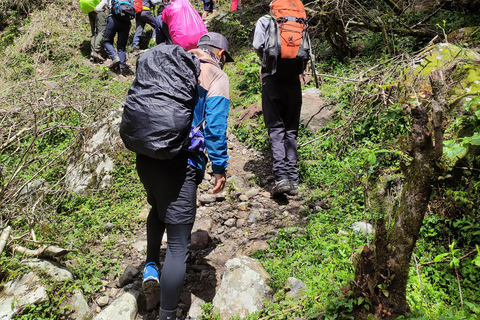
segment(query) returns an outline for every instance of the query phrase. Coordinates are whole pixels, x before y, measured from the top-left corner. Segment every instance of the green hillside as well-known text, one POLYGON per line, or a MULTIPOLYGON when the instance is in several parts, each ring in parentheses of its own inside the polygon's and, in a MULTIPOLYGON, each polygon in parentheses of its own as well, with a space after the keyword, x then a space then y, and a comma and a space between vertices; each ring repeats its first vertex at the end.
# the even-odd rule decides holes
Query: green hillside
MULTIPOLYGON (((412 110, 421 105, 430 113, 435 93, 429 80, 432 70, 443 69, 446 100, 443 115, 443 154, 435 164, 436 173, 419 236, 411 258, 406 300, 411 308, 404 319, 480 319, 480 86, 478 10, 449 1, 428 1, 421 5, 412 1, 347 1, 341 9, 330 1, 304 1, 308 15, 321 97, 334 113, 333 118, 315 133, 302 126, 299 140, 300 198, 305 204, 299 214, 306 222, 305 226, 287 225, 270 244, 270 249, 255 254, 270 275, 275 298, 262 312, 251 315, 246 319, 361 319, 366 311, 379 310, 376 319, 388 316, 369 299, 370 294, 389 297, 389 287, 366 288, 363 296, 355 295, 355 264, 364 246, 375 244, 373 236, 352 232, 352 222, 365 221, 375 226, 378 219, 385 219, 388 229, 402 209, 401 198, 408 185, 406 175, 415 157, 412 146, 412 110), (307 284, 306 294, 298 300, 285 297, 284 284, 292 275, 307 284), (343 24, 336 34, 332 29, 343 16, 343 24), (333 38, 341 30, 347 30, 344 38, 333 38), (438 53, 438 43, 444 43, 446 52, 438 53)), ((0 15, 0 233, 9 226, 12 231, 0 256, 0 287, 30 269, 19 262, 26 257, 17 247, 35 250, 46 244, 64 248, 69 252, 54 259, 74 272, 74 280, 59 284, 47 281, 49 303, 24 309, 13 319, 59 319, 62 311, 57 305, 77 288, 89 299, 102 289, 102 280, 123 272, 118 260, 129 253, 114 246, 118 238, 131 236, 146 224, 137 215, 147 201, 135 169, 135 156, 120 145, 113 146, 105 151, 113 160, 112 185, 104 189, 92 188, 80 196, 65 187, 70 163, 81 160, 86 141, 95 134, 99 124, 120 109, 133 79, 112 72, 103 64, 90 63, 90 27, 76 0, 1 0, 0 15), (24 189, 36 180, 42 183, 41 188, 24 198, 24 189)), ((262 117, 235 124, 237 117, 249 106, 261 100, 260 65, 251 45, 255 21, 267 12, 269 2, 246 1, 244 10, 230 13, 227 0, 217 0, 221 18, 209 17, 208 30, 223 33, 229 41, 235 64, 225 66, 231 84, 231 111, 228 130, 247 146, 260 152, 269 152, 269 143, 262 117)), ((128 63, 134 68, 136 56, 130 51, 134 28, 129 32, 128 63)), ((266 173, 253 178, 260 188, 267 188, 266 173)), ((203 319, 220 319, 206 304, 203 319)), ((307 70, 305 88, 315 87, 311 70, 307 70)), ((435 136, 435 128, 428 124, 428 136, 435 136)), ((144 40, 143 49, 153 45, 144 40)), ((93 179, 96 184, 103 180, 100 176, 93 179)), ((198 9, 200 3, 190 1, 198 9)))

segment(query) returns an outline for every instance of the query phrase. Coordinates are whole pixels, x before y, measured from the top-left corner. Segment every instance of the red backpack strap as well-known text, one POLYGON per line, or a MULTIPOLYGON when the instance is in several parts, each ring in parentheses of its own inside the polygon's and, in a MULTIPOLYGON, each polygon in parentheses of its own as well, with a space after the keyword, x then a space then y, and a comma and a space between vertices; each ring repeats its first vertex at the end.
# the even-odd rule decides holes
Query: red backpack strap
POLYGON ((143 9, 143 1, 141 0, 134 0, 134 4, 133 5, 137 14, 141 12, 143 9))

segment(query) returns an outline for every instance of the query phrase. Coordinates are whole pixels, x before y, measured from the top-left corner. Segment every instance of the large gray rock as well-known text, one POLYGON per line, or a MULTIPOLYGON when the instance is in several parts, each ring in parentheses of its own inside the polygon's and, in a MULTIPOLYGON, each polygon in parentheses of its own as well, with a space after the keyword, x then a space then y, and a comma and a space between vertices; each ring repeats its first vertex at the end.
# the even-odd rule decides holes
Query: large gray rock
POLYGON ((221 319, 228 319, 238 314, 242 318, 249 314, 263 309, 265 299, 270 300, 272 297, 271 289, 266 283, 269 277, 268 274, 257 260, 244 256, 240 256, 227 261, 220 286, 213 300, 214 308, 219 311, 221 319))
POLYGON ((258 209, 253 209, 249 215, 248 217, 248 221, 251 223, 254 223, 258 221, 263 217, 258 209))
POLYGON ((227 181, 226 185, 233 190, 240 193, 246 188, 246 183, 243 178, 233 175, 228 178, 227 177, 227 181))
POLYGON ((37 268, 45 272, 51 276, 54 280, 59 281, 65 281, 73 279, 73 274, 66 268, 62 266, 56 262, 46 260, 38 259, 31 259, 27 260, 23 260, 22 263, 27 265, 33 268, 37 268))
POLYGON ((285 288, 287 292, 286 296, 289 297, 296 299, 300 298, 305 292, 304 289, 306 286, 306 284, 300 280, 293 277, 289 277, 286 284, 285 288))
POLYGON ((245 196, 249 199, 253 198, 254 197, 260 193, 260 190, 257 188, 253 188, 245 192, 245 196))
POLYGON ((192 294, 191 297, 191 303, 190 308, 188 312, 188 316, 195 319, 199 319, 203 312, 201 306, 205 304, 206 302, 202 299, 192 294))
POLYGON ((0 320, 10 320, 16 311, 30 304, 39 304, 48 301, 48 296, 45 288, 40 284, 38 276, 31 272, 22 276, 20 279, 8 281, 0 295, 0 320))
POLYGON ((45 193, 48 188, 48 184, 45 179, 41 178, 33 181, 25 185, 18 193, 19 201, 23 203, 29 203, 27 202, 33 203, 39 199, 45 193))
POLYGON ((314 132, 325 125, 326 122, 329 121, 334 113, 334 111, 329 108, 325 105, 325 101, 320 96, 320 90, 316 88, 312 87, 302 91, 302 106, 300 120, 310 131, 314 132))
POLYGON ((365 234, 369 234, 373 233, 373 227, 370 223, 362 222, 356 222, 352 224, 352 228, 354 232, 359 233, 365 234))
POLYGON ((198 198, 201 204, 207 204, 216 202, 216 196, 212 194, 203 194, 198 198))
POLYGON ((127 291, 122 294, 111 304, 99 313, 93 320, 113 320, 111 319, 120 320, 134 320, 136 316, 138 308, 137 301, 138 295, 139 297, 139 292, 135 291, 127 291))
POLYGON ((65 300, 63 300, 59 308, 63 310, 61 317, 60 315, 60 320, 86 320, 92 318, 92 313, 84 297, 80 291, 76 290, 75 291, 72 296, 65 300))
POLYGON ((85 194, 87 189, 90 187, 100 188, 105 187, 111 182, 111 176, 108 174, 114 169, 114 164, 111 158, 105 154, 92 154, 94 155, 85 154, 82 162, 70 164, 67 168, 68 175, 67 175, 65 180, 67 188, 78 194, 85 194))
POLYGON ((209 232, 210 232, 212 228, 213 222, 211 217, 207 215, 205 215, 200 218, 196 220, 195 219, 194 225, 192 229, 192 233, 193 233, 199 230, 203 230, 209 232))
POLYGON ((67 168, 67 173, 65 181, 68 189, 78 194, 85 194, 88 188, 104 188, 110 186, 112 182, 112 177, 110 174, 114 169, 114 163, 107 153, 113 146, 123 144, 118 134, 119 127, 122 113, 121 109, 117 109, 110 114, 105 121, 101 123, 93 129, 95 133, 87 142, 85 148, 85 153, 80 158, 80 162, 71 163, 67 168))

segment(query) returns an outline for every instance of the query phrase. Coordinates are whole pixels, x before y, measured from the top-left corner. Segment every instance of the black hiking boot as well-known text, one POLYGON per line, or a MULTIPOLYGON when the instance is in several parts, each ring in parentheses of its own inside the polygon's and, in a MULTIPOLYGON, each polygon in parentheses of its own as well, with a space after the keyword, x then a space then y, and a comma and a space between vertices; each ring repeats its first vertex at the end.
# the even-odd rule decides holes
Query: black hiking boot
POLYGON ((116 56, 109 65, 108 68, 110 69, 114 69, 118 67, 120 63, 120 60, 118 56, 116 56))
POLYGON ((290 182, 290 190, 288 191, 288 195, 289 195, 293 196, 298 195, 299 191, 298 190, 298 183, 296 182, 290 182))
POLYGON ((276 181, 273 188, 272 189, 272 196, 275 197, 279 197, 284 195, 285 194, 290 192, 291 188, 290 183, 287 179, 282 179, 284 180, 276 181))

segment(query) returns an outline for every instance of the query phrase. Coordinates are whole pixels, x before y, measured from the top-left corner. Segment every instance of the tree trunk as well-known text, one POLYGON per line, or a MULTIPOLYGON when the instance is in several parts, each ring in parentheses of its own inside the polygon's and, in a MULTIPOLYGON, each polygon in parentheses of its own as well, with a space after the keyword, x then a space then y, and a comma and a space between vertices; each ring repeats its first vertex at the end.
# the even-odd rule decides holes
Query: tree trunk
POLYGON ((376 319, 393 319, 408 312, 409 308, 406 298, 406 292, 411 256, 421 228, 432 190, 432 185, 438 174, 436 163, 442 155, 440 148, 443 136, 442 115, 442 110, 445 105, 443 77, 442 72, 434 71, 430 78, 434 95, 434 118, 435 139, 439 139, 433 143, 432 136, 427 127, 429 125, 427 107, 419 106, 411 110, 413 121, 412 135, 413 141, 413 161, 409 166, 404 168, 406 182, 404 186, 399 207, 395 212, 392 225, 386 226, 384 219, 378 219, 376 226, 373 251, 365 246, 355 266, 355 280, 352 284, 354 298, 365 297, 371 302, 370 310, 365 309, 362 304, 355 312, 355 319, 366 319, 368 314, 374 314, 376 319))
POLYGON ((341 18, 341 14, 338 10, 334 9, 326 14, 322 15, 321 18, 322 24, 324 25, 325 31, 324 35, 327 41, 338 59, 342 61, 347 57, 353 57, 353 51, 349 43, 345 29, 341 18))

